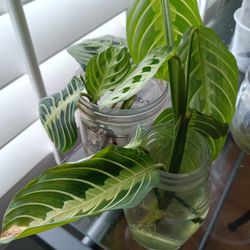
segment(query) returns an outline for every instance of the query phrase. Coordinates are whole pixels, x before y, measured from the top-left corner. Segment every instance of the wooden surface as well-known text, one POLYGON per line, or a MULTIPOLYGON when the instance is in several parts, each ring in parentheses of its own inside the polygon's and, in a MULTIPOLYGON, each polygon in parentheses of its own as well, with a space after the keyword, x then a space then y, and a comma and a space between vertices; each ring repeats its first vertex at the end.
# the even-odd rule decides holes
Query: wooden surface
POLYGON ((236 230, 232 232, 228 229, 228 224, 231 223, 242 216, 244 214, 250 209, 250 156, 246 156, 233 183, 232 187, 224 205, 221 211, 219 219, 213 232, 208 242, 207 249, 230 250, 250 250, 250 220, 246 223, 241 226, 236 230))

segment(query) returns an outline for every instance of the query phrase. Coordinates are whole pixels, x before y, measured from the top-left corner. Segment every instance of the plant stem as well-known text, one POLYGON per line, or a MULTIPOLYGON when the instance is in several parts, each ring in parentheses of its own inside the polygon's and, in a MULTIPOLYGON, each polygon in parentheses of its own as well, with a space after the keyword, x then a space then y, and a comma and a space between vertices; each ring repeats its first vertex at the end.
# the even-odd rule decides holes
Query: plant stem
POLYGON ((172 24, 170 14, 169 0, 161 0, 162 10, 164 22, 165 32, 165 37, 167 45, 168 46, 173 47, 174 45, 174 40, 173 35, 172 24))
POLYGON ((182 67, 180 59, 178 56, 175 56, 170 59, 168 63, 169 75, 170 90, 171 92, 171 98, 173 109, 174 120, 177 125, 178 120, 179 121, 180 117, 184 117, 186 112, 186 91, 184 73, 182 69, 182 67))
POLYGON ((178 174, 180 171, 182 161, 185 148, 187 132, 190 119, 190 117, 183 116, 185 117, 181 117, 176 126, 175 129, 174 134, 175 132, 174 138, 174 142, 172 147, 170 163, 169 164, 169 172, 172 173, 178 174))
MULTIPOLYGON (((185 144, 187 131, 188 127, 189 119, 186 118, 187 102, 187 87, 185 83, 186 81, 180 58, 176 55, 168 61, 169 77, 171 94, 173 109, 173 113, 175 122, 174 141, 171 154, 170 166, 169 167, 169 172, 174 173, 179 173, 183 155, 185 144)), ((169 0, 161 0, 164 20, 166 42, 168 46, 174 46, 173 34, 171 18, 170 13, 169 0)))
POLYGON ((181 204, 188 209, 189 209, 189 210, 193 215, 197 216, 196 218, 192 220, 192 222, 197 223, 201 223, 203 220, 200 216, 198 212, 195 209, 191 208, 191 207, 185 200, 180 197, 179 198, 176 194, 172 195, 175 196, 172 198, 174 198, 181 204))
MULTIPOLYGON (((184 70, 181 69, 182 65, 179 61, 179 68, 180 66, 179 73, 182 75, 174 82, 175 78, 171 77, 172 73, 173 75, 175 71, 171 71, 172 68, 170 68, 170 85, 174 89, 173 94, 177 95, 172 100, 177 102, 176 108, 177 108, 175 112, 178 120, 175 127, 174 136, 174 141, 171 154, 171 158, 169 166, 169 172, 174 173, 179 173, 182 161, 186 143, 186 139, 188 131, 189 122, 191 118, 191 116, 188 111, 188 101, 189 79, 189 75, 191 64, 192 47, 193 39, 191 39, 189 43, 186 62, 185 60, 184 70)), ((192 31, 196 33, 196 30, 192 31)))
POLYGON ((131 108, 133 104, 136 99, 136 97, 138 96, 134 95, 133 96, 123 102, 120 109, 130 109, 131 108))
MULTIPOLYGON (((169 78, 174 120, 176 124, 173 137, 174 140, 171 152, 171 157, 168 172, 178 174, 180 171, 184 151, 185 147, 186 138, 189 122, 189 117, 186 116, 187 106, 187 91, 188 89, 186 85, 185 73, 182 67, 181 59, 177 56, 173 56, 168 62, 169 78)), ((168 46, 173 47, 174 45, 173 32, 171 18, 170 13, 169 0, 161 0, 162 6, 162 12, 164 20, 164 26, 166 42, 168 46)), ((166 209, 174 198, 175 194, 174 192, 160 190, 156 190, 156 196, 158 197, 159 205, 160 209, 166 209)))
MULTIPOLYGON (((180 117, 181 116, 185 116, 186 108, 186 90, 184 74, 182 68, 180 59, 178 56, 174 56, 168 61, 169 77, 171 96, 173 108, 174 118, 175 122, 177 123, 180 117)), ((166 44, 169 47, 174 47, 174 39, 172 25, 171 17, 169 0, 161 0, 163 20, 164 20, 164 28, 166 44)))

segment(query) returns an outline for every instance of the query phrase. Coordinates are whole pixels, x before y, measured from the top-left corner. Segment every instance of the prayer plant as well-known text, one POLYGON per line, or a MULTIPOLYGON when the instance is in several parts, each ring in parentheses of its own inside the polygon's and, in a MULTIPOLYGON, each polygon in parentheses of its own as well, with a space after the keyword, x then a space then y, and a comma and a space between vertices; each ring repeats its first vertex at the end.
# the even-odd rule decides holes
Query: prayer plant
MULTIPOLYGON (((77 99, 86 81, 87 94, 92 102, 98 103, 101 108, 129 99, 143 87, 149 78, 155 76, 169 81, 171 91, 172 107, 163 111, 155 121, 150 133, 140 131, 131 143, 124 148, 113 145, 105 148, 90 158, 74 163, 68 163, 49 169, 18 192, 11 202, 5 214, 1 241, 5 242, 41 232, 79 219, 85 216, 95 215, 108 210, 136 206, 152 188, 159 184, 159 171, 167 171, 173 173, 184 173, 198 168, 201 160, 207 157, 211 160, 215 159, 223 146, 229 123, 233 115, 238 83, 238 72, 235 59, 221 41, 214 31, 204 26, 199 15, 196 0, 131 0, 127 12, 127 47, 123 40, 115 41, 104 38, 84 42, 77 60, 87 66, 85 79, 81 76, 73 79, 65 90, 43 100, 40 108, 42 120, 51 136, 61 150, 66 150, 73 142, 76 136, 57 128, 59 121, 65 125, 68 119, 72 121, 77 99), (100 98, 106 90, 112 90, 104 99, 100 98), (65 111, 58 111, 63 104, 65 111), (206 151, 208 143, 211 154, 206 151), (199 140, 200 136, 204 137, 203 143, 199 140), (157 157, 160 151, 164 157, 157 157)), ((73 47, 70 53, 74 53, 81 47, 73 47)))
POLYGON ((74 146, 77 140, 77 128, 75 120, 75 112, 80 95, 84 95, 92 103, 98 105, 100 109, 114 106, 122 108, 128 108, 132 105, 136 95, 148 82, 156 73, 160 67, 174 52, 168 51, 164 48, 156 48, 151 51, 137 64, 133 63, 125 40, 123 39, 110 36, 104 36, 98 38, 87 40, 79 44, 74 45, 68 49, 69 53, 80 63, 84 71, 83 73, 73 78, 62 91, 45 98, 40 102, 39 109, 41 121, 47 133, 59 151, 64 152, 68 150, 74 146))

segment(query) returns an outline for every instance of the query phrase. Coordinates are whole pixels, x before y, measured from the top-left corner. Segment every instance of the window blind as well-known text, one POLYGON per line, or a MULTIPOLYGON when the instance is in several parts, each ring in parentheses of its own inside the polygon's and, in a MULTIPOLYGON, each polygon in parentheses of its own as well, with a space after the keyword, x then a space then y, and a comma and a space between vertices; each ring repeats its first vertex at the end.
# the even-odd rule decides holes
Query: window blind
MULTIPOLYGON (((33 42, 39 64, 43 62, 72 43, 76 41, 106 21, 118 14, 127 8, 128 0, 43 0, 36 0, 25 5, 24 8, 25 14, 33 42)), ((0 37, 0 55, 0 74, 1 75, 0 88, 4 86, 25 73, 25 69, 23 64, 22 57, 8 13, 0 16, 0 30, 2 35, 0 37)))
MULTIPOLYGON (((38 119, 38 101, 25 70, 21 51, 13 28, 8 13, 0 16, 0 31, 3 36, 0 36, 0 112, 0 172, 1 170, 0 181, 1 185, 0 192, 0 198, 34 167, 54 150, 38 119)), ((120 0, 90 0, 86 1, 78 0, 36 0, 29 3, 24 6, 25 13, 42 75, 48 95, 62 89, 74 75, 79 66, 71 56, 66 52, 65 48, 69 45, 85 37, 86 33, 88 38, 108 34, 120 36, 125 36, 124 18, 124 14, 116 16, 127 8, 128 1, 120 0)))
MULTIPOLYGON (((1 1, 0 2, 0 15, 2 15, 6 13, 7 12, 7 8, 5 3, 3 0, 1 1)), ((20 0, 22 4, 24 4, 28 2, 32 1, 34 0, 20 0)))

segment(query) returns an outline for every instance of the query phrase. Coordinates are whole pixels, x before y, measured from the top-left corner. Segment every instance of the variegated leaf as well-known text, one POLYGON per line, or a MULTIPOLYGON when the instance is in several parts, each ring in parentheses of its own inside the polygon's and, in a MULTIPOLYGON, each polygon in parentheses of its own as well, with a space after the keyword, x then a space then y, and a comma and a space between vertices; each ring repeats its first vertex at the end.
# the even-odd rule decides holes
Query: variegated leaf
POLYGON ((3 226, 3 231, 1 235, 1 241, 4 242, 34 234, 77 220, 85 216, 94 215, 108 210, 120 208, 128 208, 136 205, 141 201, 151 188, 157 185, 159 181, 159 174, 149 155, 141 151, 110 146, 104 149, 88 160, 76 163, 68 164, 64 164, 48 170, 31 182, 16 195, 12 201, 5 214, 3 226))
POLYGON ((84 88, 84 82, 82 77, 74 77, 67 85, 63 90, 52 95, 44 98, 40 101, 39 106, 39 114, 41 122, 48 135, 59 151, 64 152, 71 148, 75 144, 77 140, 77 128, 74 116, 76 108, 76 104, 79 98, 81 90, 84 88))
POLYGON ((189 64, 187 74, 187 81, 189 82, 188 97, 188 103, 189 107, 196 110, 201 113, 214 118, 219 122, 228 123, 230 122, 234 113, 234 109, 238 85, 238 70, 236 62, 232 54, 228 50, 213 30, 203 27, 193 28, 187 31, 184 36, 179 48, 178 53, 182 60, 183 64, 187 64, 189 59, 189 64))
POLYGON ((210 165, 212 160, 210 147, 209 146, 206 138, 201 134, 195 130, 190 127, 189 128, 186 137, 184 152, 182 157, 182 161, 180 169, 180 173, 188 173, 196 170, 202 166, 209 168, 210 165))
MULTIPOLYGON (((126 27, 128 43, 129 49, 132 57, 136 63, 140 62, 145 56, 149 52, 154 48, 166 45, 164 29, 164 20, 162 12, 161 0, 131 0, 128 8, 127 15, 127 23, 126 27)), ((178 44, 183 34, 189 27, 196 26, 200 26, 202 23, 199 12, 196 0, 169 0, 170 4, 170 10, 172 22, 175 43, 178 44)))
POLYGON ((145 135, 145 129, 144 129, 140 126, 138 126, 136 130, 135 136, 132 139, 125 147, 126 148, 130 148, 134 149, 139 148, 142 143, 144 135, 145 135))
POLYGON ((211 150, 212 158, 215 159, 223 148, 228 130, 228 125, 227 123, 219 122, 214 119, 213 118, 197 112, 193 110, 189 126, 194 130, 195 130, 204 136, 207 140, 211 150))
POLYGON ((174 119, 173 114, 173 110, 172 108, 168 108, 164 110, 163 110, 154 121, 153 126, 160 124, 171 122, 173 123, 174 119))
POLYGON ((70 46, 67 50, 70 55, 75 58, 75 59, 82 67, 85 70, 87 64, 90 59, 99 52, 103 50, 104 50, 112 45, 116 46, 122 46, 127 47, 127 43, 125 39, 108 35, 104 36, 103 36, 91 39, 87 39, 81 42, 74 45, 70 46))
POLYGON ((172 121, 164 123, 152 126, 152 128, 147 131, 143 138, 141 145, 141 147, 144 147, 150 154, 155 163, 160 163, 164 164, 164 168, 167 170, 169 169, 169 165, 171 157, 171 153, 174 137, 173 139, 174 128, 174 124, 172 121))
POLYGON ((144 58, 142 62, 135 67, 125 78, 122 83, 117 86, 111 93, 104 98, 99 101, 100 108, 107 107, 115 103, 129 99, 131 97, 140 91, 156 73, 161 65, 169 59, 174 54, 174 50, 165 47, 163 48, 158 48, 153 50, 144 58))
POLYGON ((93 57, 89 61, 86 70, 85 80, 86 82, 86 89, 93 103, 96 103, 105 92, 109 90, 113 90, 116 86, 120 84, 130 71, 131 66, 130 61, 130 57, 127 48, 110 46, 106 49, 98 53, 93 57))
MULTIPOLYGON (((210 148, 212 158, 215 159, 218 155, 224 145, 228 129, 228 124, 216 121, 216 120, 211 117, 205 115, 197 112, 198 111, 192 110, 188 112, 190 112, 190 117, 189 126, 190 130, 194 130, 198 132, 203 135, 206 139, 210 148)), ((163 110, 155 120, 153 124, 155 126, 156 126, 160 124, 170 124, 167 126, 173 126, 174 122, 174 120, 172 108, 166 108, 168 109, 163 110)))

